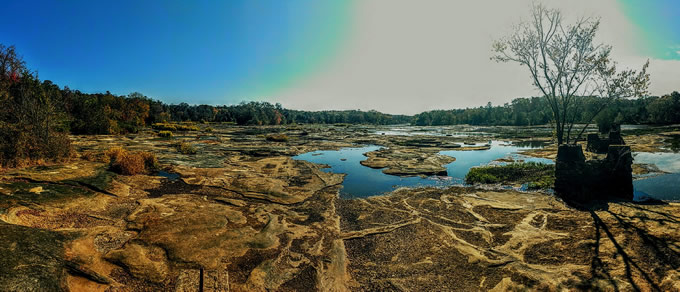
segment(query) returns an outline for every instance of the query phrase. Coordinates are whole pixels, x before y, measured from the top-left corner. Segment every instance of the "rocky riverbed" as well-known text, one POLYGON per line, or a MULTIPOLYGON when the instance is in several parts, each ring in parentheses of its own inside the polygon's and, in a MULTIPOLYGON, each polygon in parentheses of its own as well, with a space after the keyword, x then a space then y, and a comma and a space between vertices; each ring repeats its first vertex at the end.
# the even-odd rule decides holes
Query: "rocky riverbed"
MULTIPOLYGON (((378 134, 376 127, 329 126, 245 127, 211 125, 214 131, 176 133, 174 138, 159 138, 151 131, 129 136, 72 136, 78 156, 67 163, 2 171, 0 179, 0 291, 40 290, 103 291, 373 291, 399 290, 414 291, 544 289, 638 290, 680 290, 680 206, 676 203, 643 204, 611 202, 575 208, 548 194, 485 190, 461 187, 401 189, 387 195, 347 200, 338 197, 344 175, 325 172, 322 165, 292 159, 291 156, 315 150, 330 150, 359 145, 380 145, 383 149, 367 154, 367 164, 395 174, 418 175, 431 173, 456 158, 435 154, 446 149, 486 144, 488 137, 431 136, 426 139, 378 134), (154 152, 160 159, 163 173, 126 176, 113 173, 98 155, 113 146, 154 152), (181 141, 192 144, 197 150, 195 155, 181 154, 174 146, 181 141), (285 139, 266 139, 271 134, 284 135, 285 139)), ((649 136, 650 146, 659 140, 649 136)))

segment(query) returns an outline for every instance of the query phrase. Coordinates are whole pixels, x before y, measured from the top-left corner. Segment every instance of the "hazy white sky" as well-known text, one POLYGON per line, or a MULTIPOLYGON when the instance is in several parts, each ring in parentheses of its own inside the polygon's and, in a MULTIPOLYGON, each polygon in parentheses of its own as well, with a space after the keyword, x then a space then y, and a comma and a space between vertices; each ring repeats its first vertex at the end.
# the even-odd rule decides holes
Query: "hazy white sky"
MULTIPOLYGON (((295 84, 277 94, 275 100, 290 108, 313 110, 332 109, 376 109, 384 112, 412 114, 428 110, 472 107, 483 105, 490 101, 496 106, 516 98, 539 95, 531 85, 527 71, 517 64, 491 62, 491 44, 493 40, 508 34, 512 25, 528 15, 532 0, 488 0, 466 1, 442 0, 415 1, 407 0, 362 0, 357 2, 350 38, 331 63, 318 70, 314 75, 295 84)), ((638 30, 626 17, 616 0, 575 0, 565 1, 547 0, 543 2, 549 7, 561 8, 567 19, 582 16, 599 16, 602 20, 598 41, 614 45, 613 57, 623 66, 638 68, 649 58, 652 84, 650 90, 652 94, 663 94, 680 89, 680 61, 653 59, 639 53, 642 39, 638 30)))

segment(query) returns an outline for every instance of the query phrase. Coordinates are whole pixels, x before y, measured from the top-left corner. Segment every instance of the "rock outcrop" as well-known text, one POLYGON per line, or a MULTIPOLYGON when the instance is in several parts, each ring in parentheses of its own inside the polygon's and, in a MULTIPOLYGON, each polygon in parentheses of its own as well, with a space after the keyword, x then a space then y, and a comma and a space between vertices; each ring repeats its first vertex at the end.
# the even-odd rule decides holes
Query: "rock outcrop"
MULTIPOLYGON (((576 210, 551 194, 480 190, 472 188, 403 188, 384 196, 346 200, 338 198, 343 175, 326 172, 321 166, 288 157, 307 151, 336 149, 358 144, 371 144, 396 149, 384 158, 397 162, 403 160, 414 167, 424 163, 439 165, 453 158, 427 159, 445 148, 404 146, 396 142, 414 139, 369 133, 371 128, 326 126, 246 127, 216 125, 210 136, 178 135, 172 140, 159 139, 150 131, 131 136, 72 136, 77 151, 100 152, 114 146, 157 153, 165 169, 175 176, 138 175, 124 176, 108 171, 106 163, 79 159, 59 165, 0 171, 0 291, 364 291, 368 290, 443 291, 510 290, 609 290, 680 291, 679 281, 680 205, 674 203, 653 205, 611 201, 599 209, 576 210), (189 141, 200 151, 194 155, 182 155, 171 146, 178 140, 189 141), (284 142, 266 141, 265 133, 285 133, 290 139, 284 142)), ((627 169, 629 155, 626 148, 615 148, 599 169, 627 169)), ((576 151, 568 162, 587 170, 589 163, 576 151)), ((439 137, 440 141, 453 142, 454 137, 439 137)), ((626 192, 628 186, 621 183, 618 193, 626 192)))
POLYGON ((445 155, 437 154, 438 150, 430 150, 403 148, 394 148, 386 148, 366 153, 367 159, 360 162, 363 166, 379 169, 383 169, 383 173, 392 175, 403 176, 428 175, 447 175, 447 171, 444 165, 455 161, 455 158, 445 155))

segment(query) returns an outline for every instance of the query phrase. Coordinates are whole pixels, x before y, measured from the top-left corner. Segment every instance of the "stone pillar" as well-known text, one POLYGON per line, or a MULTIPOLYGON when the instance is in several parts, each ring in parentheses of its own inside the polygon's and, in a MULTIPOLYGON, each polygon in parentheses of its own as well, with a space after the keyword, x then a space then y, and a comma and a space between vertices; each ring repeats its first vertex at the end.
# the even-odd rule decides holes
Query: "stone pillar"
POLYGON ((608 192, 611 197, 614 197, 627 200, 632 200, 634 191, 633 190, 632 167, 633 159, 630 146, 620 145, 610 145, 607 154, 605 161, 605 169, 608 175, 606 188, 609 190, 608 192))
POLYGON ((566 201, 584 202, 590 199, 587 187, 587 183, 583 180, 587 179, 585 173, 587 169, 582 148, 580 145, 569 145, 565 144, 559 146, 556 162, 555 177, 556 177, 555 186, 555 191, 557 195, 561 197, 566 201))
POLYGON ((609 132, 609 144, 612 145, 625 145, 625 141, 623 139, 621 135, 621 132, 616 130, 614 130, 609 132))
POLYGON ((588 134, 587 137, 587 145, 586 150, 590 152, 597 153, 599 150, 599 146, 600 148, 601 141, 598 134, 588 134))

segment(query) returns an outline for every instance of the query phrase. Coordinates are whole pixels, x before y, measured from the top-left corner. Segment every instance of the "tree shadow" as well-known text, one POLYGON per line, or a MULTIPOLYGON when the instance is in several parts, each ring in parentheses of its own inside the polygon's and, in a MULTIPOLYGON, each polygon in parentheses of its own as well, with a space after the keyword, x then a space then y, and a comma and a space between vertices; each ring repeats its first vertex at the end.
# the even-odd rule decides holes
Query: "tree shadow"
MULTIPOLYGON (((590 214, 595 228, 593 254, 591 262, 590 275, 580 277, 581 282, 577 284, 578 289, 591 290, 598 290, 597 282, 602 280, 608 283, 616 291, 631 289, 635 291, 662 291, 661 282, 668 271, 680 269, 680 246, 675 238, 666 238, 651 234, 648 225, 667 226, 672 229, 680 230, 680 218, 674 215, 653 210, 645 207, 650 205, 650 201, 643 204, 627 201, 600 201, 586 204, 568 203, 572 207, 590 214), (615 249, 611 259, 622 262, 624 270, 624 279, 614 276, 617 265, 607 264, 608 251, 602 249, 602 241, 608 239, 615 249), (631 287, 620 287, 626 281, 631 287), (608 218, 600 217, 606 214, 608 218)), ((660 201, 652 205, 662 205, 667 204, 660 201)))

